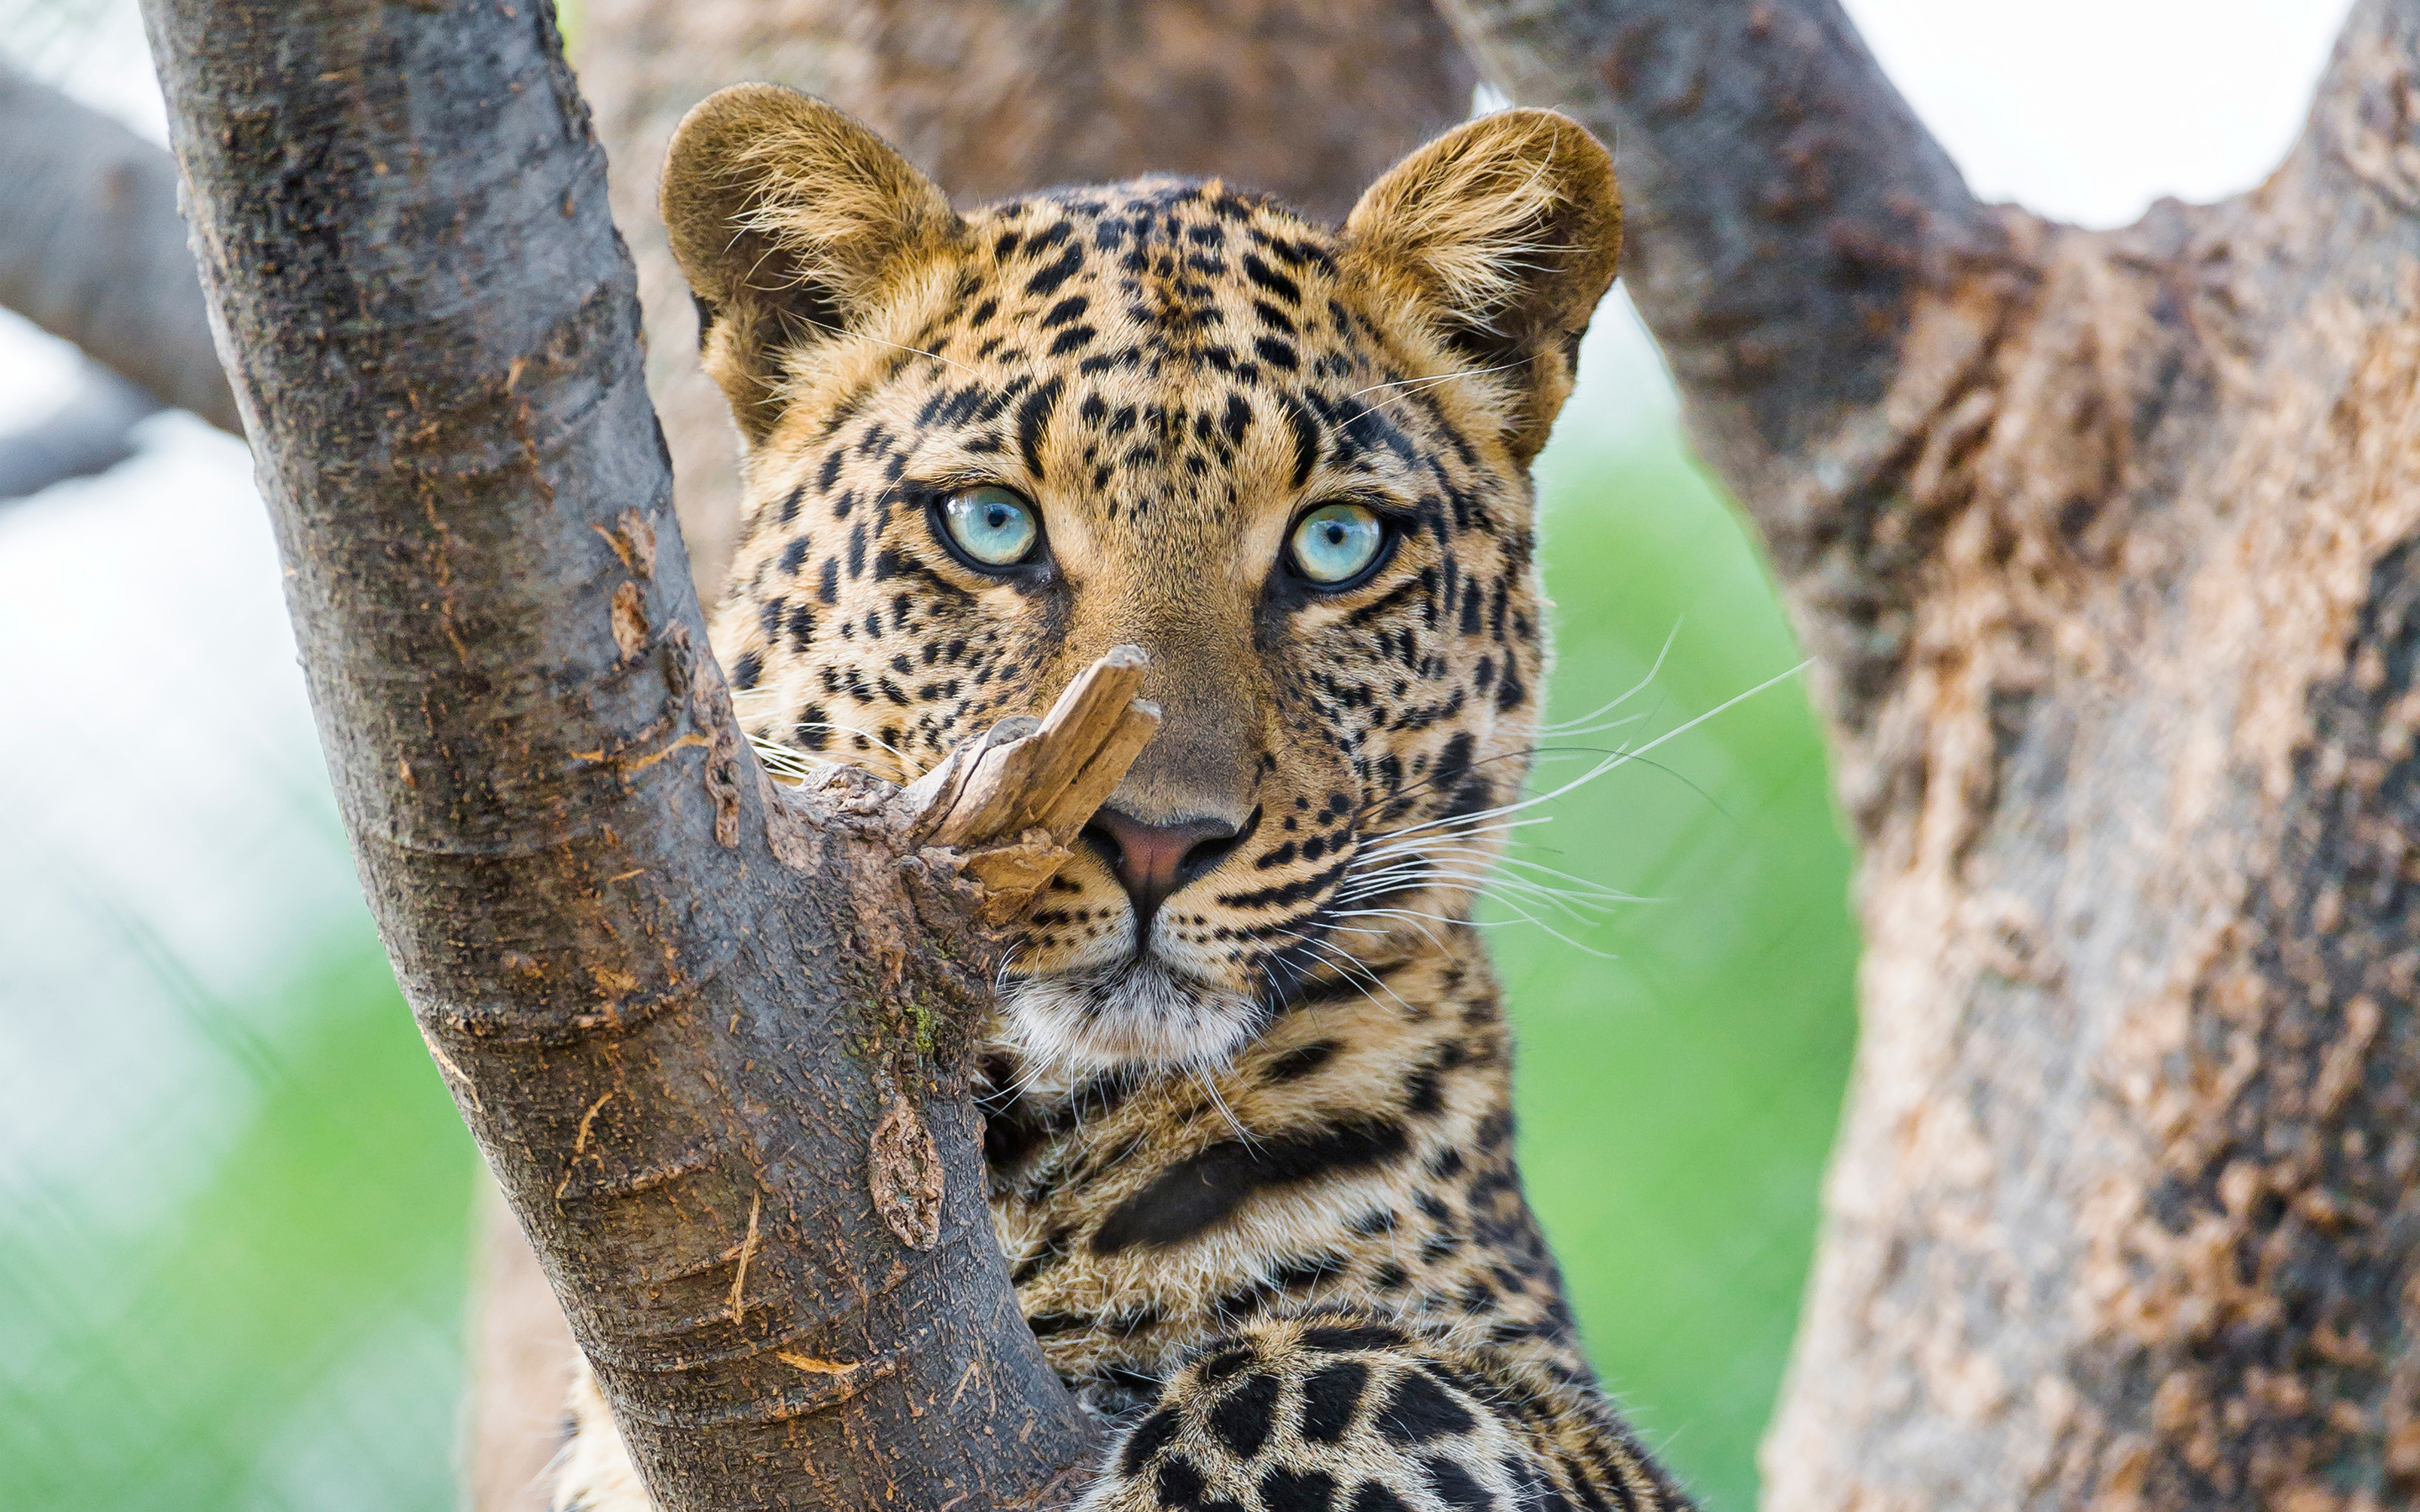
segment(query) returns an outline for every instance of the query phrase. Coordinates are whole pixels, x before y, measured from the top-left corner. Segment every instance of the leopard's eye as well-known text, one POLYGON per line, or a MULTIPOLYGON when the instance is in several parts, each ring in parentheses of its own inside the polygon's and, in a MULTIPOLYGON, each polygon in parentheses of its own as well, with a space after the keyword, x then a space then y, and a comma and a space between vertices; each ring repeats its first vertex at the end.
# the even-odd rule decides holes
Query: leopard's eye
POLYGON ((1311 510, 1296 522, 1289 545, 1295 567, 1305 578, 1318 585, 1330 588, 1346 585, 1366 572, 1378 558, 1387 539, 1386 522, 1372 509, 1359 503, 1331 503, 1311 510))
POLYGON ((1032 505, 1015 491, 996 486, 979 486, 950 494, 939 505, 940 522, 954 545, 976 564, 994 567, 1014 566, 1028 560, 1037 548, 1041 534, 1038 517, 1032 505))

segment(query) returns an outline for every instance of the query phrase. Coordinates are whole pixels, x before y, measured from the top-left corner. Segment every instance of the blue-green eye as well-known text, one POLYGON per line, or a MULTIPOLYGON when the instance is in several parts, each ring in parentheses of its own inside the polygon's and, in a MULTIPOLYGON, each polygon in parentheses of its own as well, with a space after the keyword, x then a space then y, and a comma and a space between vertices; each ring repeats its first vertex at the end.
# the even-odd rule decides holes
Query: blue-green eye
POLYGON ((1358 503, 1334 503, 1317 507, 1302 517, 1294 528, 1290 548, 1295 568, 1311 582, 1328 587, 1344 583, 1364 572, 1377 558, 1386 541, 1386 524, 1374 511, 1358 503))
POLYGON ((1020 563, 1032 555, 1040 540, 1040 524, 1032 505, 1014 491, 994 485, 966 488, 947 497, 940 504, 941 522, 954 546, 976 563, 986 566, 1004 567, 1020 563))

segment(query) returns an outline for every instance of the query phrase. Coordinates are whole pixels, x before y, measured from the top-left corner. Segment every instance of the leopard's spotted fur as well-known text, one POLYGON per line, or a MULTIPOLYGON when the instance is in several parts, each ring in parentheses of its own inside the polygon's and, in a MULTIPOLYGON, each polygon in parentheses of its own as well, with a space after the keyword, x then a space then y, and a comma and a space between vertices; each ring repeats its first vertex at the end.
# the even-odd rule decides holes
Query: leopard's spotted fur
MULTIPOLYGON (((1243 832, 1217 867, 1173 894, 1137 941, 1136 910, 1103 859, 1079 855, 1019 929, 1002 1020, 985 1062, 994 1216, 1025 1314, 1061 1376, 1123 1433, 1082 1506, 1104 1509, 1666 1508, 1684 1505, 1596 1388, 1512 1161, 1507 1032, 1487 955, 1466 918, 1498 834, 1485 817, 1522 786, 1544 660, 1528 467, 1569 386, 1575 340, 1610 277, 1619 215, 1604 151, 1569 121, 1535 111, 1481 117, 1382 179, 1340 232, 1218 184, 1154 180, 1043 194, 958 216, 890 149, 827 106, 752 86, 711 100, 685 129, 667 177, 666 210, 706 320, 706 355, 748 436, 748 526, 715 633, 752 733, 906 778, 1006 715, 1035 711, 1108 646, 1142 645, 1167 721, 1111 804, 1144 823, 1213 819, 1243 832), (1308 506, 1336 498, 1369 502, 1401 522, 1392 556, 1366 586, 1321 593, 1280 566, 1287 528, 1308 506), (1011 486, 1039 506, 1048 551, 1032 570, 985 574, 939 544, 928 505, 974 483, 1011 486)), ((644 1503, 592 1387, 584 1384, 560 1504, 617 1512, 644 1503)))

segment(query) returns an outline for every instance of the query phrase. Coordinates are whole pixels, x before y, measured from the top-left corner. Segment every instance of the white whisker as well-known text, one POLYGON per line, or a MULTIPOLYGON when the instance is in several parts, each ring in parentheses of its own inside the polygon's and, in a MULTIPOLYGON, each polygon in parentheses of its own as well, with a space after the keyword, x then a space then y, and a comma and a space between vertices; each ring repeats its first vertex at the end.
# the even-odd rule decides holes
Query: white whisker
POLYGON ((747 737, 761 762, 776 775, 802 780, 818 772, 836 766, 865 764, 879 775, 903 783, 920 773, 913 759, 873 733, 848 726, 826 722, 802 721, 793 729, 818 729, 857 736, 892 758, 889 772, 877 770, 881 764, 861 764, 826 753, 811 752, 764 734, 751 733, 747 737))
POLYGON ((1812 662, 1808 659, 1737 695, 1700 715, 1636 748, 1621 748, 1606 756, 1586 773, 1542 794, 1466 816, 1451 816, 1407 826, 1390 833, 1402 837, 1462 820, 1494 817, 1512 813, 1559 799, 1714 717, 1741 702, 1798 674, 1812 662))
MULTIPOLYGON (((1535 360, 1531 357, 1525 357, 1511 363, 1428 377, 1393 380, 1369 386, 1346 396, 1347 403, 1364 394, 1390 389, 1404 389, 1407 393, 1414 393, 1456 378, 1487 375, 1527 365, 1535 360)), ((1405 395, 1390 395, 1398 398, 1405 395)))
POLYGON ((1218 1092, 1212 1075, 1200 1067, 1189 1068, 1189 1074, 1200 1087, 1210 1104, 1216 1109, 1237 1138, 1248 1149, 1255 1147, 1257 1143, 1254 1135, 1248 1131, 1218 1092))
POLYGON ((1657 655, 1644 675, 1629 688, 1590 714, 1539 727, 1537 733, 1542 737, 1594 733, 1579 727, 1590 725, 1652 684, 1667 659, 1683 622, 1676 619, 1657 655))
POLYGON ((1328 942, 1283 930, 1271 930, 1272 933, 1294 940, 1306 949, 1317 952, 1342 974, 1346 981, 1375 1006, 1376 1001, 1372 990, 1382 992, 1408 1013, 1409 1006, 1363 963, 1328 942), (1365 980, 1370 984, 1366 988, 1359 983, 1365 980))

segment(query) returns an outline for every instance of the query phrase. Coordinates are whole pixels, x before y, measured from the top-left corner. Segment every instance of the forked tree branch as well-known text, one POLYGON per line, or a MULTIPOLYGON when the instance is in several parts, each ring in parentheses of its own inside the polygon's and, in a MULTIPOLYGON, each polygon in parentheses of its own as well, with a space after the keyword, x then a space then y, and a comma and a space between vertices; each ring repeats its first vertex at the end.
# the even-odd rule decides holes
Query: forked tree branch
POLYGON ((168 405, 187 409, 225 431, 241 429, 215 348, 177 198, 175 164, 167 154, 114 121, 0 62, 0 189, 8 208, 0 217, 0 301, 168 405))
POLYGON ((670 513, 670 476, 642 378, 632 270, 607 213, 604 164, 545 6, 146 0, 209 296, 229 338, 325 751, 372 910, 431 1051, 535 1247, 659 1503, 671 1512, 745 1507, 1004 1507, 1032 1504, 1082 1453, 1087 1436, 1016 1309, 988 1217, 962 1053, 988 1001, 996 890, 1035 885, 1150 730, 1116 653, 1036 730, 1003 730, 908 796, 847 768, 787 798, 763 774, 735 726, 670 513))

